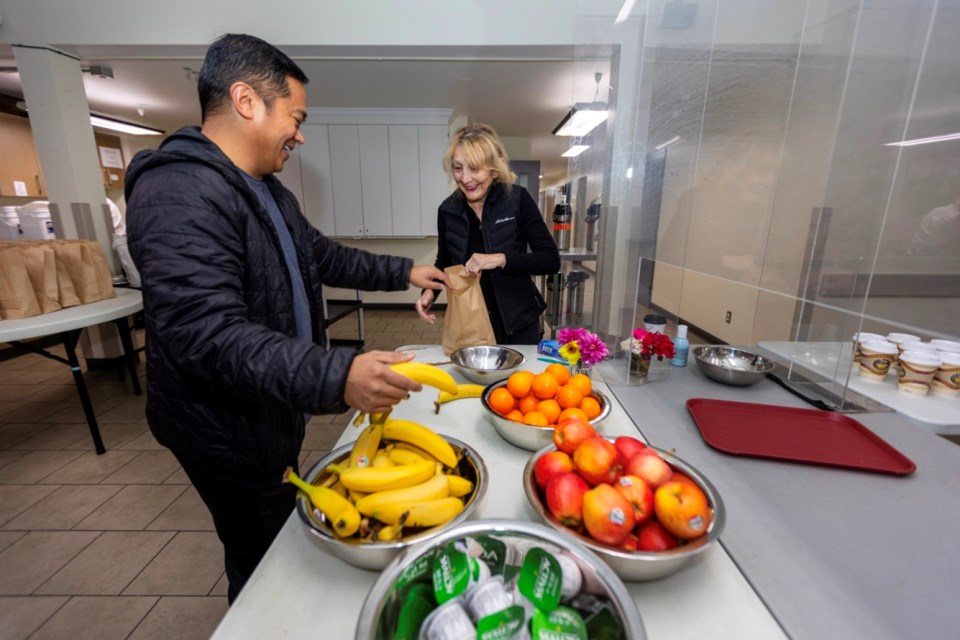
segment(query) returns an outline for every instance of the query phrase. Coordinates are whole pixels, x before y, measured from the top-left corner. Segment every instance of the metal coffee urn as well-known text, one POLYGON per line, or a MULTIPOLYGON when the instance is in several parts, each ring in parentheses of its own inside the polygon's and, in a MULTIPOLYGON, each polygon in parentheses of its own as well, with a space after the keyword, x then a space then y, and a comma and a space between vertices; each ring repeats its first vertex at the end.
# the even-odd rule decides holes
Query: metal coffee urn
POLYGON ((585 281, 589 276, 588 272, 577 270, 571 270, 567 277, 567 298, 566 311, 569 319, 575 322, 579 322, 582 318, 583 313, 585 281))
POLYGON ((601 210, 601 204, 594 202, 589 205, 584 217, 585 225, 585 247, 586 251, 591 252, 595 250, 596 232, 597 222, 600 216, 601 210))
POLYGON ((563 272, 559 272, 546 277, 546 312, 548 317, 554 322, 559 320, 565 280, 563 272))
POLYGON ((570 205, 565 203, 555 205, 553 213, 553 234, 557 247, 560 252, 568 251, 570 247, 572 227, 572 209, 570 205))

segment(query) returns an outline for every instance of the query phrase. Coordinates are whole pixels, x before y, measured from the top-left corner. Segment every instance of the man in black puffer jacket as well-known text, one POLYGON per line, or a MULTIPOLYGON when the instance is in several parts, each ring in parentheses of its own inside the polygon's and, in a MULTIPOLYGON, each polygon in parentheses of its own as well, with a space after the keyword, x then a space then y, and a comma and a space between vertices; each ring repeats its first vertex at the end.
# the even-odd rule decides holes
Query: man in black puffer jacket
POLYGON ((323 285, 371 290, 403 290, 409 286, 443 288, 446 278, 433 266, 414 267, 408 258, 381 256, 343 246, 321 235, 303 216, 293 195, 271 174, 281 170, 295 144, 305 143, 299 129, 306 117, 305 76, 295 63, 273 46, 251 36, 227 34, 210 46, 198 80, 203 128, 184 128, 167 138, 158 150, 138 153, 127 170, 126 186, 129 247, 142 279, 146 328, 147 380, 147 419, 156 439, 174 453, 211 512, 224 549, 231 603, 294 508, 294 487, 280 483, 285 467, 296 467, 308 414, 341 413, 352 407, 365 412, 386 411, 420 385, 388 368, 410 357, 388 351, 359 354, 354 350, 325 348, 321 299, 323 285))

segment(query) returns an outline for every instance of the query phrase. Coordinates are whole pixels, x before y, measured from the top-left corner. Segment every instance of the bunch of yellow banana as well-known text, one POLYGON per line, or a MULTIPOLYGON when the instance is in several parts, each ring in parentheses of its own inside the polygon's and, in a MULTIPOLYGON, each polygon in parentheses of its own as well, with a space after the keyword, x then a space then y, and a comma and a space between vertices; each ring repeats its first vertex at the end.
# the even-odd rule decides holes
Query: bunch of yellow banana
MULTIPOLYGON (((456 395, 458 391, 458 385, 452 376, 447 372, 434 365, 412 361, 394 364, 390 366, 393 371, 416 381, 424 385, 431 386, 451 395, 456 395)), ((386 422, 390 412, 371 414, 369 423, 386 422)), ((358 413, 353 422, 354 426, 360 427, 367 414, 358 413)))
POLYGON ((338 536, 345 537, 356 535, 366 540, 390 541, 401 538, 405 527, 432 527, 448 522, 463 510, 465 501, 474 488, 471 481, 457 474, 459 455, 444 438, 427 427, 411 421, 387 419, 383 422, 372 423, 365 427, 351 449, 350 455, 341 462, 327 466, 324 486, 307 485, 290 471, 283 479, 295 484, 309 496, 314 506, 322 512, 338 536))
POLYGON ((435 414, 438 414, 441 405, 455 400, 471 398, 479 398, 485 389, 484 385, 469 383, 458 384, 456 393, 452 393, 443 390, 439 391, 437 399, 434 403, 435 407, 435 414))

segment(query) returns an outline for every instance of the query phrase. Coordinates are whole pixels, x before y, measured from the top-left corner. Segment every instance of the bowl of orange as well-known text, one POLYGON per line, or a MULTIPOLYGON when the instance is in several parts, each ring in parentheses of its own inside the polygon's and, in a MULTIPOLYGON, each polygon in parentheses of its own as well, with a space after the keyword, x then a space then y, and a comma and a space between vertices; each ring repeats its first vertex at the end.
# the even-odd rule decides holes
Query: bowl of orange
POLYGON ((603 393, 593 388, 591 379, 583 374, 571 375, 565 366, 551 363, 543 372, 537 373, 527 370, 515 372, 505 380, 489 385, 481 395, 481 403, 499 435, 514 445, 524 449, 535 451, 553 442, 554 427, 568 417, 576 417, 587 420, 597 429, 608 416, 611 410, 610 403, 603 393))

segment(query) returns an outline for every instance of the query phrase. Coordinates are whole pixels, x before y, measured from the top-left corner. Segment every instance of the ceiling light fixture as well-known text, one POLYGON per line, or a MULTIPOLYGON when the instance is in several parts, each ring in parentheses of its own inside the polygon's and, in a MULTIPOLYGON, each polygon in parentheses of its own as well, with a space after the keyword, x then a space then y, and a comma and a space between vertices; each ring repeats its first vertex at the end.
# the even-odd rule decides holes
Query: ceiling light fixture
POLYGON ((575 104, 552 132, 552 135, 581 137, 587 134, 607 119, 609 113, 607 103, 597 102, 599 91, 599 85, 602 78, 602 73, 598 72, 594 75, 597 87, 593 102, 575 104))
POLYGON ((680 141, 682 139, 680 136, 676 136, 656 146, 655 145, 654 150, 660 150, 665 148, 670 145, 680 141))
POLYGON ((590 145, 573 145, 565 152, 560 156, 570 158, 576 157, 588 149, 590 145))
POLYGON ((955 133, 916 139, 887 143, 883 146, 894 146, 905 147, 960 139, 960 132, 955 132, 955 133))
POLYGON ((95 127, 133 135, 150 136, 162 135, 166 133, 162 130, 135 124, 125 122, 102 116, 90 114, 90 123, 95 127))
POLYGON ((632 11, 635 4, 636 0, 625 0, 625 1, 614 21, 615 25, 624 22, 630 15, 632 11))

